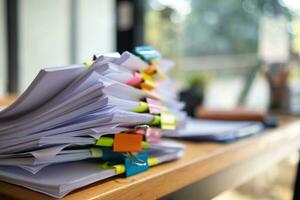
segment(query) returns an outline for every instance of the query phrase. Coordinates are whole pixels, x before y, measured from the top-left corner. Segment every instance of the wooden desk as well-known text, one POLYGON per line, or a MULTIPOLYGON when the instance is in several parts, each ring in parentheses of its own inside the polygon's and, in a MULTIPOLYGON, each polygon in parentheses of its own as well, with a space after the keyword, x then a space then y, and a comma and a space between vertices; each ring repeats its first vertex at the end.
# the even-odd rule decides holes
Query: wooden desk
MULTIPOLYGON (((300 119, 285 117, 282 124, 279 128, 268 130, 263 134, 245 139, 231 144, 201 143, 182 142, 187 145, 185 154, 182 159, 154 167, 148 171, 128 178, 123 178, 117 177, 95 183, 75 191, 65 197, 66 200, 99 199, 156 199, 180 189, 184 187, 197 182, 201 184, 201 199, 208 199, 227 189, 234 187, 256 175, 260 172, 277 163, 294 152, 298 151, 300 147, 300 119)), ((51 199, 50 197, 27 189, 2 182, 0 182, 0 199, 51 199)))
POLYGON ((0 101, 0 107, 9 105, 15 101, 17 97, 16 95, 11 95, 4 98, 1 98, 0 101))

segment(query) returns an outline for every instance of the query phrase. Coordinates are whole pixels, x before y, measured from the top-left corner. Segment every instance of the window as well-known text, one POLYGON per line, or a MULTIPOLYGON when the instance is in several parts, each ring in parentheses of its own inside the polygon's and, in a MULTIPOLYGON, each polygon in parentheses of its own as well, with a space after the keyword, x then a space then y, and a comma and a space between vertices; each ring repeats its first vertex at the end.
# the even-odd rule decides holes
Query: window
POLYGON ((0 50, 1 48, 0 55, 0 96, 3 96, 5 92, 6 88, 6 79, 7 81, 6 74, 6 65, 7 67, 6 60, 6 38, 5 25, 6 27, 5 18, 5 7, 4 0, 0 0, 0 50))
MULTIPOLYGON (((17 18, 17 53, 18 67, 17 71, 19 79, 18 94, 26 89, 41 68, 80 63, 92 58, 93 54, 115 51, 115 37, 116 33, 115 26, 115 1, 107 0, 67 0, 63 1, 59 0, 16 0, 17 13, 13 13, 17 18)), ((4 94, 6 90, 6 69, 11 66, 6 65, 6 39, 5 35, 7 30, 5 13, 7 1, 0 0, 0 47, 2 51, 0 51, 0 94, 4 94)))

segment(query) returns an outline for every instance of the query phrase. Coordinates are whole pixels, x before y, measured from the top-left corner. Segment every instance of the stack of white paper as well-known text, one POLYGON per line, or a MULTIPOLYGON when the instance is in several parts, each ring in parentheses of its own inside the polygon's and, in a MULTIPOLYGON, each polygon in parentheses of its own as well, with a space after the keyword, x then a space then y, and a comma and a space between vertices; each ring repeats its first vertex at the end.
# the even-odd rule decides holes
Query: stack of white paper
POLYGON ((167 77, 166 72, 173 66, 172 62, 160 59, 156 51, 148 47, 136 48, 137 56, 128 52, 102 55, 85 64, 43 69, 28 88, 15 103, 0 112, 0 179, 11 183, 20 185, 56 197, 60 197, 77 188, 111 176, 124 173, 128 176, 147 170, 151 166, 178 158, 182 155, 184 147, 176 143, 161 141, 161 129, 174 130, 185 116, 185 113, 181 111, 183 104, 177 101, 175 92, 170 90, 175 86, 167 77), (116 165, 123 166, 121 171, 116 165))

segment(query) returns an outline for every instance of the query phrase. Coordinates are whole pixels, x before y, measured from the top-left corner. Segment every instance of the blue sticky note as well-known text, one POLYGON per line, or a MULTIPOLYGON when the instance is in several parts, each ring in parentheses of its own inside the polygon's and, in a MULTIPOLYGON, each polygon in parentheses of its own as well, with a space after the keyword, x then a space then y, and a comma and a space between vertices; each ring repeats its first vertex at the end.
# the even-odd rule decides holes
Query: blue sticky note
POLYGON ((143 59, 147 61, 158 58, 160 57, 160 53, 152 47, 148 46, 140 46, 142 47, 137 47, 134 49, 135 53, 141 57, 143 59))
POLYGON ((148 157, 147 153, 141 153, 133 157, 129 157, 125 158, 125 162, 126 176, 127 177, 140 173, 149 169, 148 161, 148 157))

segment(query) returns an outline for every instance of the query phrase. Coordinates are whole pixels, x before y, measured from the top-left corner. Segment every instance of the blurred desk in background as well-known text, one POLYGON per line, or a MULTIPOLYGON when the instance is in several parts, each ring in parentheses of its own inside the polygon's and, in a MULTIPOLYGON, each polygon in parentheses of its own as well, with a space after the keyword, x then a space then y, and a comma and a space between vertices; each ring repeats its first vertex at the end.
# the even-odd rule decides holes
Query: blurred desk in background
MULTIPOLYGON (((66 196, 64 199, 72 200, 93 199, 155 199, 159 198, 168 199, 209 199, 217 195, 226 190, 234 188, 246 182, 263 171, 267 170, 272 166, 300 149, 300 119, 287 116, 281 116, 281 126, 275 129, 267 130, 266 133, 238 141, 230 144, 181 142, 187 145, 185 154, 182 158, 176 161, 156 166, 145 172, 128 178, 117 177, 95 183, 75 191, 66 196), (197 184, 197 196, 192 197, 190 191, 194 187, 185 187, 197 184)), ((42 194, 17 186, 12 185, 4 182, 0 182, 0 199, 52 199, 52 198, 42 194)), ((9 99, 0 102, 11 102, 9 99)))

